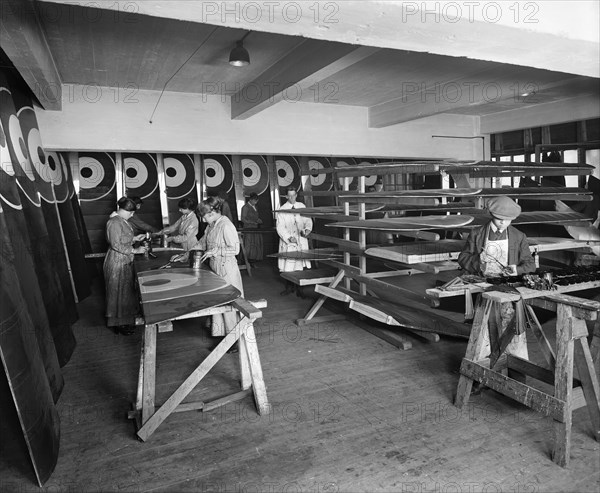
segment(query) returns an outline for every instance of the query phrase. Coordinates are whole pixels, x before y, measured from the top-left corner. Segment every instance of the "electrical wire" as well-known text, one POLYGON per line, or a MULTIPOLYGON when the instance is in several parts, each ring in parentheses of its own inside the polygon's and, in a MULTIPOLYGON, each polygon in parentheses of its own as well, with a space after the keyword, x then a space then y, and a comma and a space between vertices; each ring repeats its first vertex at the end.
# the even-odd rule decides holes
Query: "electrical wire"
POLYGON ((150 117, 149 122, 150 124, 154 123, 152 119, 154 115, 160 101, 168 84, 175 76, 189 61, 212 36, 219 26, 215 26, 209 34, 202 42, 198 47, 183 63, 177 70, 165 83, 163 87, 160 95, 152 113, 150 117))

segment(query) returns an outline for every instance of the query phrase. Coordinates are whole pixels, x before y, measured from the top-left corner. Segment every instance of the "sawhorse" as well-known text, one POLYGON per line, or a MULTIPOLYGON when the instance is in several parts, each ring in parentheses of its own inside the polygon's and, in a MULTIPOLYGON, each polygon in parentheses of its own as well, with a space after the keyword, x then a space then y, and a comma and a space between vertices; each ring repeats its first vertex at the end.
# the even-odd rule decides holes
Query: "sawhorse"
POLYGON ((555 436, 552 460, 564 468, 569 464, 571 439, 572 410, 587 406, 596 440, 600 442, 600 414, 599 385, 588 343, 586 320, 597 320, 600 309, 600 303, 563 294, 519 288, 520 294, 493 292, 484 293, 479 297, 469 343, 461 365, 455 404, 459 409, 467 404, 474 380, 539 412, 554 419, 555 436), (524 330, 523 310, 527 310, 532 330, 539 344, 549 369, 536 365, 525 359, 505 353, 506 348, 516 334, 524 330), (533 310, 533 305, 557 312, 556 333, 556 354, 545 336, 533 310), (493 326, 498 320, 494 315, 502 303, 516 303, 515 316, 502 335, 498 335, 493 326), (525 383, 525 375, 554 386, 554 395, 542 391, 525 383), (573 365, 577 365, 579 379, 577 388, 573 387, 573 365), (484 346, 489 336, 491 355, 484 358, 484 346))
POLYGON ((184 381, 174 393, 156 410, 155 401, 156 359, 157 332, 168 332, 173 330, 172 321, 145 325, 141 354, 136 403, 133 410, 129 413, 129 419, 136 419, 137 435, 144 442, 172 412, 195 410, 209 411, 223 405, 240 400, 253 392, 258 414, 268 413, 268 401, 253 325, 253 321, 263 316, 259 308, 266 307, 266 300, 251 303, 240 297, 227 305, 210 308, 183 315, 172 320, 177 320, 207 316, 228 311, 237 311, 242 318, 234 328, 184 381), (237 341, 239 341, 239 358, 241 373, 241 391, 209 402, 195 402, 180 404, 186 397, 200 382, 233 345, 237 341))

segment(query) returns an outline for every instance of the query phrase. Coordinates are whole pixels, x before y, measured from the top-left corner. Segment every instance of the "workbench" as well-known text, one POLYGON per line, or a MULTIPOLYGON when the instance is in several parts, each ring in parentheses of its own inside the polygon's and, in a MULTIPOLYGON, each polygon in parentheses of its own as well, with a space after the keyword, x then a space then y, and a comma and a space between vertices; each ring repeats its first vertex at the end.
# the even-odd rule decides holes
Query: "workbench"
MULTIPOLYGON (((479 299, 468 346, 460 367, 460 373, 455 402, 458 409, 468 404, 473 382, 478 382, 554 420, 554 447, 551 460, 564 467, 569 465, 571 442, 572 411, 586 406, 590 418, 593 437, 600 442, 600 394, 597 371, 594 367, 593 354, 588 343, 588 332, 586 320, 597 321, 600 310, 600 303, 554 292, 517 288, 518 294, 495 291, 483 293, 479 299), (523 333, 527 328, 533 333, 545 360, 542 366, 510 353, 509 345, 514 338, 523 333), (557 312, 555 349, 549 342, 533 310, 534 306, 557 312), (512 303, 514 315, 502 332, 499 327, 505 325, 501 319, 502 306, 512 303), (554 389, 549 392, 535 381, 551 385, 554 389), (574 380, 574 364, 578 370, 577 380, 574 380)), ((592 346, 597 346, 598 333, 593 333, 592 346)))
POLYGON ((158 268, 167 264, 173 252, 156 252, 156 258, 146 258, 136 255, 135 266, 143 316, 144 330, 141 348, 136 402, 128 416, 136 421, 137 435, 142 441, 146 440, 171 413, 192 410, 207 411, 242 399, 252 393, 259 415, 268 411, 268 402, 253 325, 253 321, 263 316, 260 308, 267 307, 266 300, 250 302, 240 297, 240 292, 206 267, 195 270, 184 264, 177 263, 178 267, 158 268), (160 407, 155 407, 155 391, 157 374, 156 353, 159 333, 173 332, 173 321, 214 315, 233 311, 239 313, 239 322, 192 372, 160 407), (239 345, 239 360, 241 375, 241 391, 209 402, 182 402, 237 341, 239 345))

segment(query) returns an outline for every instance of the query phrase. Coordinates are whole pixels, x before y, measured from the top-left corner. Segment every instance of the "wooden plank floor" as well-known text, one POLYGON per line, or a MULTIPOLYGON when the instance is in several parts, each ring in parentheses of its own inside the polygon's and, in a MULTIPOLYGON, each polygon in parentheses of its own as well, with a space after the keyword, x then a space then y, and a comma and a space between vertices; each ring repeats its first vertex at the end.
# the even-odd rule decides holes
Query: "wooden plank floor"
MULTIPOLYGON (((125 418, 135 394, 141 333, 128 337, 114 335, 104 327, 102 290, 95 286, 94 296, 79 304, 80 320, 74 328, 79 344, 71 361, 63 368, 66 385, 58 405, 61 418, 61 451, 56 469, 43 491, 87 492, 106 491, 290 492, 409 491, 598 492, 600 445, 592 439, 590 420, 584 408, 574 412, 571 468, 562 470, 549 459, 553 437, 552 421, 490 390, 473 397, 462 412, 451 405, 458 380, 457 371, 468 341, 446 338, 435 344, 407 336, 414 343, 411 351, 401 351, 352 324, 351 320, 299 328, 291 321, 304 315, 314 300, 278 295, 283 288, 271 260, 260 263, 251 278, 243 274, 247 299, 265 297, 270 304, 256 328, 259 348, 272 412, 258 417, 251 397, 208 413, 192 412, 172 414, 144 444, 135 438, 133 423, 125 418)), ((159 334, 157 400, 160 404, 207 352, 212 340, 191 320, 176 322, 173 333, 159 334)), ((0 468, 0 492, 39 492, 14 416, 3 416, 0 468)), ((237 355, 227 355, 186 400, 209 399, 238 390, 237 355)))

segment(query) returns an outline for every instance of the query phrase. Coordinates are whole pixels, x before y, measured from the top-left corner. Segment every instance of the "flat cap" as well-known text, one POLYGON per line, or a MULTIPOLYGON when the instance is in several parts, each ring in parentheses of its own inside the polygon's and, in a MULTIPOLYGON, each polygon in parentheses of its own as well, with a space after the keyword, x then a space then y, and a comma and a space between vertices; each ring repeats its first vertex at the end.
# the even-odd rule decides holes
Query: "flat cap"
POLYGON ((516 219, 521 214, 521 207, 509 197, 505 196, 497 196, 488 200, 487 204, 487 208, 491 215, 499 219, 512 220, 516 219))

